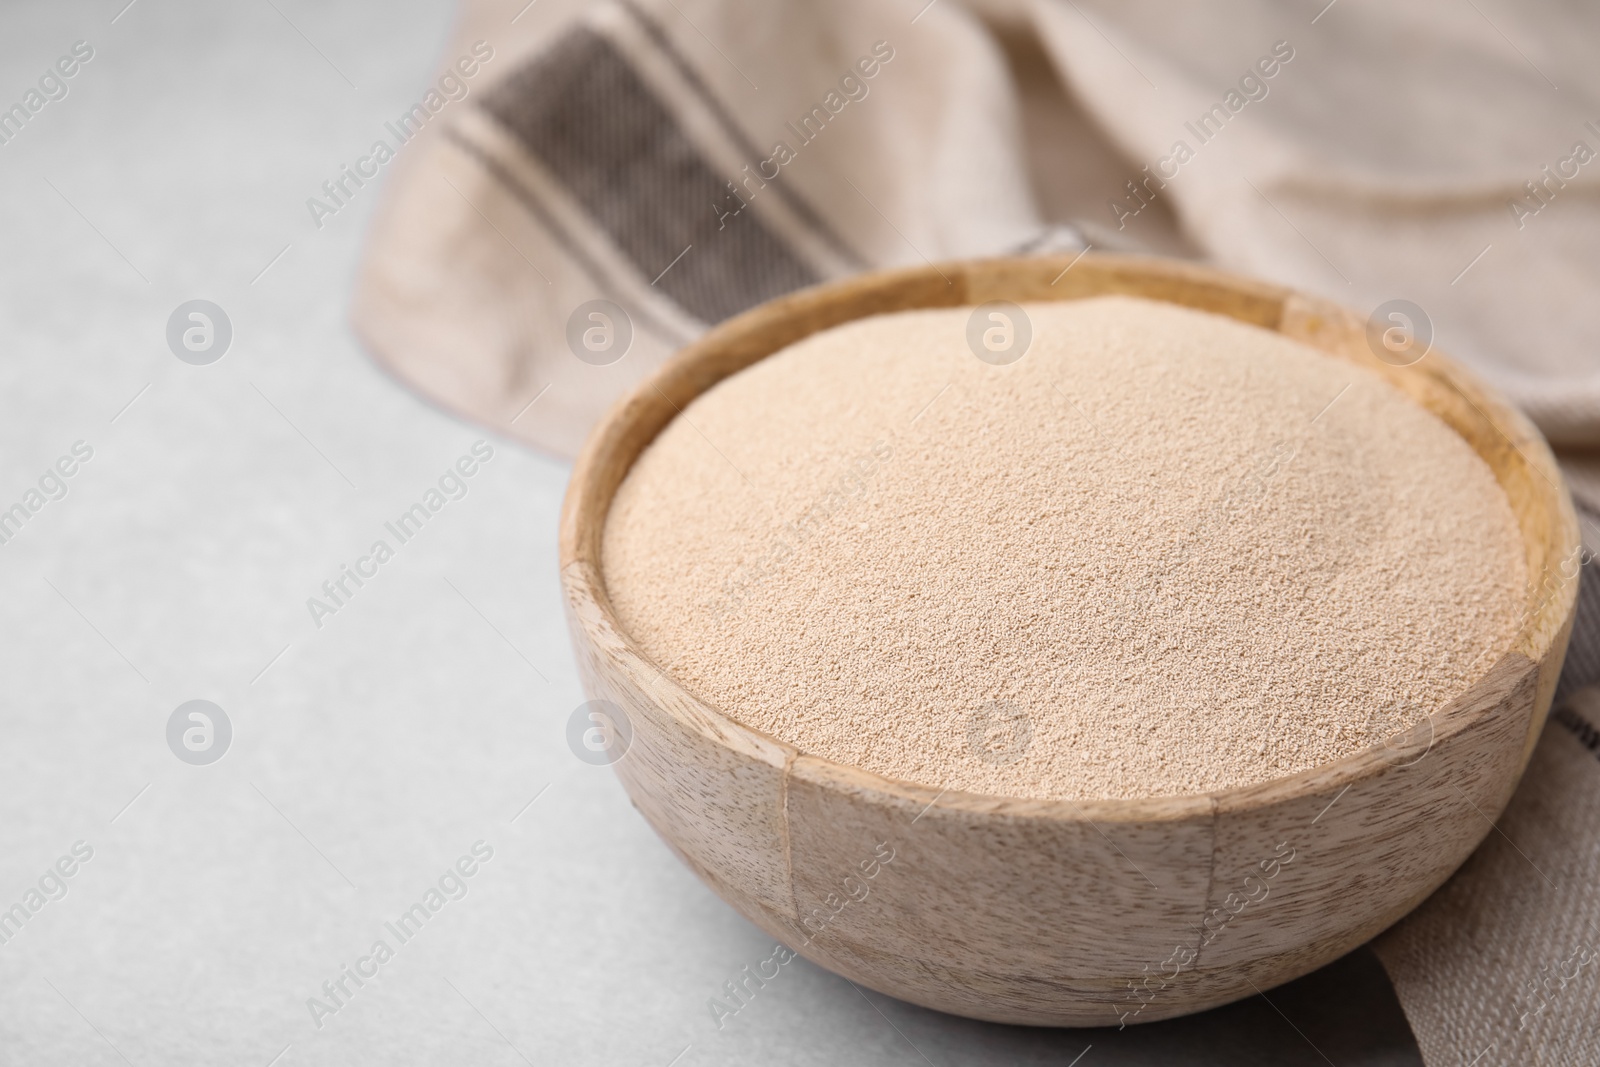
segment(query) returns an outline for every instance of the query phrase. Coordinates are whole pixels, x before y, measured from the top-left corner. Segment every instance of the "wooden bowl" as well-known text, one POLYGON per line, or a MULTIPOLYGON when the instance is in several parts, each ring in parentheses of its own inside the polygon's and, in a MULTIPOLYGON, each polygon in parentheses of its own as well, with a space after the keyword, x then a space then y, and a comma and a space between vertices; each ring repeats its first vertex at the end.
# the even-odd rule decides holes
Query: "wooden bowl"
MULTIPOLYGON (((1081 1027, 1152 1021, 1219 1005, 1304 975, 1373 937, 1421 902, 1466 859, 1507 803, 1543 726, 1563 659, 1574 612, 1579 541, 1572 505, 1547 445, 1527 420, 1472 376, 1435 352, 1404 369, 1375 358, 1363 318, 1332 304, 1263 283, 1162 260, 1084 256, 990 260, 873 274, 792 294, 725 322, 677 355, 613 409, 590 437, 575 467, 562 515, 561 560, 569 623, 587 691, 623 710, 632 742, 615 768, 635 805, 679 856, 718 894, 784 945, 859 984, 931 1008, 999 1022, 1081 1027), (1009 798, 933 790, 820 759, 739 723, 685 691, 641 653, 616 622, 601 575, 601 536, 611 499, 631 464, 678 411, 719 380, 816 331, 868 315, 914 308, 1075 299, 1107 293, 1131 294, 1219 313, 1272 330, 1379 373, 1458 432, 1492 468, 1520 523, 1530 581, 1525 617, 1513 644, 1472 688, 1402 736, 1329 765, 1263 784, 1192 796, 1084 802, 1009 798)), ((748 997, 764 979, 754 970, 737 978, 748 997)))

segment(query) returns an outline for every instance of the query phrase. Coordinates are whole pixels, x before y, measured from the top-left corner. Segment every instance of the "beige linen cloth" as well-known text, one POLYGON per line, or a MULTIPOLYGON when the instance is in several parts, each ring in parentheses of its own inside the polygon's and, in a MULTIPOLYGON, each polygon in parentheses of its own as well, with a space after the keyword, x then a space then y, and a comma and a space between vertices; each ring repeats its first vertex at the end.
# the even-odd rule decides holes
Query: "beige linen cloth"
MULTIPOLYGON (((960 257, 1088 248, 1191 256, 1319 293, 1366 313, 1399 298, 1421 307, 1435 344, 1470 364, 1520 404, 1564 455, 1591 551, 1600 549, 1600 460, 1600 370, 1600 9, 1571 0, 1514 6, 1504 0, 1160 3, 1030 0, 746 0, 480 0, 468 4, 438 77, 380 136, 397 159, 358 283, 354 324, 376 358, 440 404, 557 454, 571 456, 600 412, 675 349, 721 319, 793 289, 864 270, 960 257)), ((1539 746, 1526 783, 1473 860, 1425 906, 1375 943, 1429 1067, 1497 1063, 1600 1064, 1600 688, 1600 630, 1600 580, 1589 565, 1559 713, 1539 746)))

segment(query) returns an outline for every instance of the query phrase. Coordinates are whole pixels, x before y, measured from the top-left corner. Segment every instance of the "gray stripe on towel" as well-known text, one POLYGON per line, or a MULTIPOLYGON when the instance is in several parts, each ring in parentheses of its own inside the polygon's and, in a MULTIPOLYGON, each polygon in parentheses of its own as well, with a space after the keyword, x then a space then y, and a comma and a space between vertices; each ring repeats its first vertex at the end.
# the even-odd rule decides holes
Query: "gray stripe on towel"
POLYGON ((670 114, 611 43, 585 26, 570 31, 483 96, 481 107, 537 156, 643 275, 695 317, 712 324, 769 299, 822 280, 755 216, 746 213, 719 225, 718 212, 738 203, 670 114))
MULTIPOLYGON (((1592 558, 1581 567, 1577 610, 1566 660, 1557 690, 1556 700, 1560 701, 1576 690, 1600 684, 1600 561, 1592 558)), ((1582 502, 1576 502, 1580 520, 1593 521, 1600 517, 1589 511, 1582 502)))
MULTIPOLYGON (((726 106, 713 92, 696 70, 673 44, 663 27, 632 0, 621 0, 621 7, 627 11, 700 99, 741 153, 759 170, 758 162, 766 158, 740 127, 726 106)), ((839 255, 858 269, 866 270, 871 265, 856 250, 843 240, 803 197, 793 190, 780 174, 778 178, 768 181, 779 197, 839 255)))

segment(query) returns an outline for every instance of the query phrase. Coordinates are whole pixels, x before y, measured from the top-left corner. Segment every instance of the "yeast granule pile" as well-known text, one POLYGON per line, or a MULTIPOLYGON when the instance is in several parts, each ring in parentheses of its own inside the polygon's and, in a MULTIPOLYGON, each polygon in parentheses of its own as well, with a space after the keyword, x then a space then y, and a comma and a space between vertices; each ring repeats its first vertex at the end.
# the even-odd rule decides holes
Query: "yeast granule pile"
POLYGON ((1445 425, 1373 374, 1272 333, 1222 317, 1131 297, 1026 305, 1033 340, 1020 361, 991 366, 967 347, 969 307, 864 318, 810 337, 723 381, 686 408, 642 454, 616 495, 603 538, 604 581, 623 628, 665 672, 730 717, 816 755, 926 786, 1017 797, 1122 798, 1197 793, 1277 778, 1355 753, 1435 712, 1482 675, 1508 646, 1519 621, 1525 573, 1515 519, 1489 468, 1445 425))

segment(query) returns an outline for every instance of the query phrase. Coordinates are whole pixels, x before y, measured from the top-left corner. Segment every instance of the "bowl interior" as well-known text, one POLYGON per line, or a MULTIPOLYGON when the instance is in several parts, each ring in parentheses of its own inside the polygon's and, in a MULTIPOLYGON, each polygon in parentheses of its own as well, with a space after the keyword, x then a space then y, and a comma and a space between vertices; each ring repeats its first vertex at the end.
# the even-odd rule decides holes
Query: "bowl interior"
MULTIPOLYGON (((561 566, 585 568, 600 616, 642 668, 665 678, 618 625, 605 591, 600 563, 601 538, 610 502, 631 465, 661 430, 694 398, 728 376, 812 333, 861 317, 907 309, 975 305, 994 299, 1023 303, 1125 294, 1197 308, 1270 329, 1378 373, 1461 435, 1493 471, 1519 523, 1529 584, 1520 630, 1489 677, 1511 656, 1539 665, 1539 692, 1523 755, 1524 766, 1542 727, 1559 672, 1574 608, 1579 528, 1558 468, 1542 437, 1527 419, 1461 368, 1435 351, 1406 367, 1380 360, 1367 322, 1346 309, 1272 285, 1174 261, 1088 255, 1078 258, 1048 257, 965 262, 873 274, 805 290, 763 305, 720 325, 680 352, 610 411, 580 454, 562 514, 561 566)), ((1096 801, 1028 800, 946 792, 941 807, 1125 821, 1189 817, 1216 804, 1252 806, 1359 779, 1429 749, 1440 738, 1467 728, 1486 710, 1471 690, 1388 743, 1287 778, 1198 796, 1096 801)), ((841 782, 914 800, 930 790, 841 765, 841 782)), ((702 704, 722 738, 755 732, 702 704)), ((782 744, 761 734, 756 749, 782 744)))

